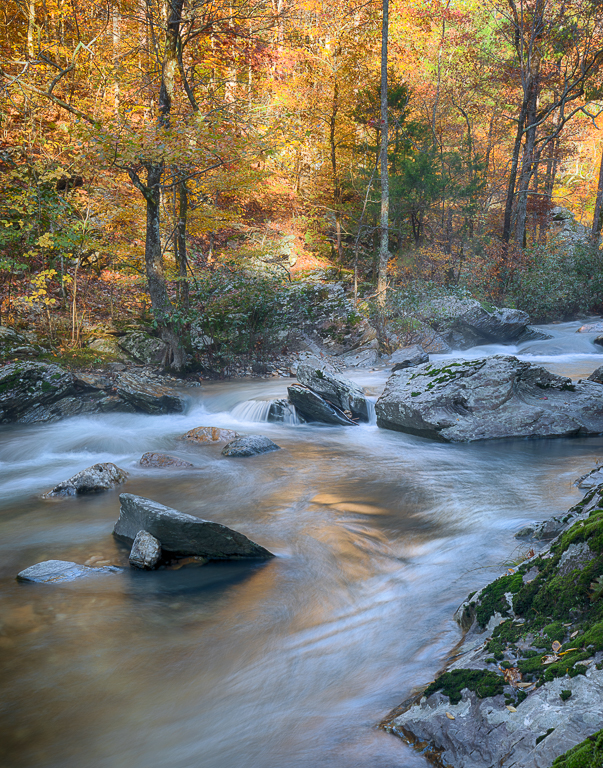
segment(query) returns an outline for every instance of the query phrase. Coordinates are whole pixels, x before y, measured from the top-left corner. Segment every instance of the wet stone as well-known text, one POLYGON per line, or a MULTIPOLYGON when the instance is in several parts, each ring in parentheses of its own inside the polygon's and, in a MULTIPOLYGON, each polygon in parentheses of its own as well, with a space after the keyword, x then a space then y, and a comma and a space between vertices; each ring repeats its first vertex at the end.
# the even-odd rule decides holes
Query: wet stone
POLYGON ((61 482, 50 491, 43 495, 43 498, 62 496, 70 496, 97 493, 112 489, 127 481, 128 473, 112 463, 99 463, 85 469, 65 481, 61 482))
POLYGON ((209 444, 230 441, 242 436, 234 430, 202 426, 192 429, 179 438, 197 444, 209 444))
POLYGON ((62 583, 74 581, 78 579, 102 575, 117 573, 122 570, 114 566, 90 567, 68 561, 54 560, 49 560, 35 564, 20 572, 17 576, 17 580, 24 582, 39 583, 62 583))
POLYGON ((132 567, 148 570, 154 568, 161 558, 161 544, 159 540, 146 531, 142 530, 136 534, 129 557, 129 562, 132 567))
POLYGON ((241 437, 228 443, 222 451, 222 455, 232 457, 248 457, 278 450, 281 448, 267 437, 259 435, 250 435, 252 436, 241 437))
POLYGON ((160 453, 150 452, 146 452, 141 458, 139 462, 140 466, 151 468, 186 468, 193 467, 193 464, 177 457, 172 456, 160 453))

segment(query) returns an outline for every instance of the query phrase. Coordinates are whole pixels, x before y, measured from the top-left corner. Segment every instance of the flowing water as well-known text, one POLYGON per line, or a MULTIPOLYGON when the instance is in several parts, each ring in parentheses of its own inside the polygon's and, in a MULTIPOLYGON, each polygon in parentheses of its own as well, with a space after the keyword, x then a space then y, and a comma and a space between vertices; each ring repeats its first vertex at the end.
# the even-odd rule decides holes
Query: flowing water
MULTIPOLYGON (((366 425, 355 428, 265 423, 268 399, 286 395, 286 379, 210 384, 193 393, 187 414, 155 417, 125 414, 75 418, 53 425, 2 427, 0 446, 0 659, 0 764, 5 768, 332 768, 427 768, 426 759, 374 725, 418 687, 432 679, 461 635, 451 616, 463 597, 501 573, 525 549, 512 536, 522 525, 565 510, 581 496, 571 483, 603 457, 603 438, 564 440, 519 440, 451 446, 366 425), (39 494, 83 468, 99 461, 112 461, 131 472, 122 489, 236 528, 279 555, 268 563, 224 563, 152 573, 126 572, 60 586, 16 583, 16 572, 43 559, 127 563, 127 551, 110 536, 119 508, 118 491, 90 497, 42 500, 39 494), (222 458, 219 448, 186 446, 176 438, 189 429, 204 424, 271 436, 283 450, 247 459, 222 458), (144 470, 136 465, 141 453, 162 450, 192 461, 191 470, 144 470)), ((463 354, 467 357, 503 352, 514 353, 576 378, 588 376, 603 360, 590 336, 576 335, 577 323, 551 326, 555 339, 513 347, 482 347, 463 354)), ((386 370, 352 374, 376 396, 386 383, 386 370)))

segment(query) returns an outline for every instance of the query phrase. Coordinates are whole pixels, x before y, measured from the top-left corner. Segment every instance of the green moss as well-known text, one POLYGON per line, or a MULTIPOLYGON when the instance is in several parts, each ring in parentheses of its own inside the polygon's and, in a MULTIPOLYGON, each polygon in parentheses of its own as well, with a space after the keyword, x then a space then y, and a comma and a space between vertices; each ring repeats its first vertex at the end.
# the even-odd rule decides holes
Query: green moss
POLYGON ((572 691, 570 690, 565 689, 560 692, 560 697, 564 702, 568 700, 572 695, 572 691))
POLYGON ((557 621, 544 627, 542 630, 542 635, 547 637, 550 643, 557 641, 562 642, 565 636, 566 630, 561 621, 557 621))
POLYGON ((508 605, 504 595, 509 592, 514 593, 518 592, 524 583, 521 574, 511 574, 497 579, 485 588, 480 597, 480 604, 476 611, 476 618, 481 627, 485 627, 492 616, 498 611, 502 615, 508 615, 508 605))
POLYGON ((411 397, 416 397, 420 395, 422 393, 418 392, 414 391, 415 392, 411 392, 411 397))
POLYGON ((550 768, 600 768, 603 764, 603 730, 600 730, 556 759, 550 768))
POLYGON ((41 388, 43 392, 47 392, 52 391, 55 389, 50 383, 46 381, 42 381, 41 388))
POLYGON ((457 704, 461 699, 461 691, 466 688, 476 693, 479 698, 485 698, 503 693, 504 679, 493 671, 475 670, 466 670, 462 669, 444 673, 425 690, 424 695, 428 697, 438 691, 449 697, 451 704, 457 704))

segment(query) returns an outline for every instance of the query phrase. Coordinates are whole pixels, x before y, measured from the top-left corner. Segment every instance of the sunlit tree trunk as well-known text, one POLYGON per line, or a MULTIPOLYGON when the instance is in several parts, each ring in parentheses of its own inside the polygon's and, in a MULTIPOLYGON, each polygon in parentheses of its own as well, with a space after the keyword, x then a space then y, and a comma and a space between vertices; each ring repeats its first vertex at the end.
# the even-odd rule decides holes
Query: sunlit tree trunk
POLYGON ((385 295, 387 283, 387 269, 389 257, 389 183, 388 160, 388 81, 387 76, 388 54, 388 22, 389 0, 383 0, 381 59, 381 83, 380 114, 381 134, 380 157, 381 202, 380 223, 380 240, 377 291, 379 304, 383 306, 385 302, 385 295))
POLYGON ((598 185, 591 234, 591 240, 594 246, 598 249, 603 223, 603 152, 602 154, 599 173, 598 185))

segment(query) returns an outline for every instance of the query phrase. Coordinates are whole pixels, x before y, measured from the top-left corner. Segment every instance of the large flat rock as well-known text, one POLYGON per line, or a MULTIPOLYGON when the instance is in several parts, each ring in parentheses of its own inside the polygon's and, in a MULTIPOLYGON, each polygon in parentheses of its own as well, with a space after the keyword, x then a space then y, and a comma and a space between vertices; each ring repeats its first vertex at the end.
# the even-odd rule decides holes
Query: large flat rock
POLYGON ((124 373, 118 376, 115 387, 117 394, 124 400, 129 403, 137 410, 148 414, 169 413, 179 413, 185 411, 185 398, 170 388, 158 384, 130 373, 124 373))
POLYGON ((201 556, 213 560, 254 558, 259 559, 271 558, 275 555, 242 534, 218 523, 209 521, 184 513, 151 500, 130 494, 120 494, 120 515, 113 532, 118 539, 131 544, 140 530, 147 531, 161 543, 162 550, 176 554, 201 556))
POLYGON ((519 360, 512 356, 498 356, 475 360, 449 360, 436 364, 429 363, 394 373, 388 380, 385 391, 376 404, 377 424, 381 427, 448 442, 457 442, 518 437, 565 437, 603 434, 603 385, 589 381, 574 384, 569 378, 558 376, 537 365, 519 360))

